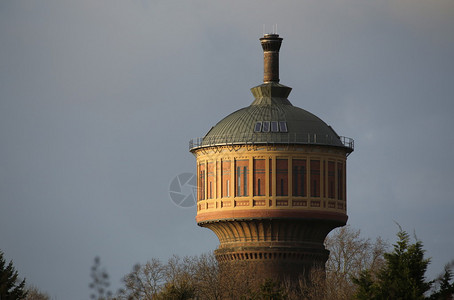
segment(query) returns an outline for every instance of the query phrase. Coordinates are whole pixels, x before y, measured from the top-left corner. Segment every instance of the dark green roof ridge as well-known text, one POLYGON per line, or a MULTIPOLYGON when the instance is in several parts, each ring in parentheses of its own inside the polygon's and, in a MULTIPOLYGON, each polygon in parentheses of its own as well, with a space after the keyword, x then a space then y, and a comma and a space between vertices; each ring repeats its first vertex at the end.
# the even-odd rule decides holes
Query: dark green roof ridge
POLYGON ((292 88, 286 86, 281 84, 272 82, 273 83, 265 83, 255 87, 251 88, 251 92, 256 100, 251 105, 260 104, 268 99, 273 98, 282 98, 283 104, 291 105, 290 101, 287 98, 291 92, 292 88))

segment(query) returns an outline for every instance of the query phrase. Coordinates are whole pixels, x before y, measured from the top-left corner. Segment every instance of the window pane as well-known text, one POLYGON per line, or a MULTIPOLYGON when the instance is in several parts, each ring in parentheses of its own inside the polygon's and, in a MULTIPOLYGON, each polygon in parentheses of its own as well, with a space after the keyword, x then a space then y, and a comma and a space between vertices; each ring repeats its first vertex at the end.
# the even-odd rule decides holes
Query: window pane
POLYGON ((229 197, 229 181, 231 177, 231 165, 230 161, 222 161, 221 166, 221 183, 222 197, 229 197))
POLYGON ((236 196, 241 196, 241 167, 237 167, 237 172, 236 177, 237 181, 236 196))
POLYGON ((243 187, 243 196, 248 196, 247 185, 248 169, 247 167, 243 167, 243 184, 244 182, 243 187))
POLYGON ((279 196, 288 196, 288 160, 286 159, 276 159, 276 195, 279 196))
POLYGON ((263 159, 254 159, 253 162, 253 168, 254 188, 254 196, 263 196, 265 191, 265 188, 263 184, 265 183, 265 160, 263 159))
POLYGON ((310 169, 311 183, 311 197, 320 197, 320 161, 316 160, 312 160, 310 161, 310 165, 311 171, 310 169))
POLYGON ((328 198, 335 198, 335 162, 333 161, 329 161, 328 164, 328 181, 327 179, 328 185, 328 198))
POLYGON ((269 159, 269 179, 268 183, 269 181, 268 187, 269 185, 269 194, 270 196, 273 195, 272 183, 273 181, 273 176, 272 171, 273 173, 272 159, 269 159))
POLYGON ((238 160, 235 162, 236 168, 236 172, 235 177, 236 181, 235 186, 236 187, 235 192, 235 196, 239 197, 248 195, 248 179, 247 181, 248 174, 248 170, 249 160, 245 159, 247 160, 238 160))
POLYGON ((264 123, 263 121, 263 127, 262 131, 265 132, 269 132, 270 130, 270 123, 269 121, 265 121, 264 123))
POLYGON ((258 122, 255 124, 254 131, 255 132, 259 132, 261 131, 262 123, 263 122, 258 122))
POLYGON ((343 165, 342 163, 338 163, 338 199, 340 200, 344 200, 344 172, 343 165))
POLYGON ((271 130, 272 132, 276 132, 280 131, 278 129, 278 123, 277 121, 273 121, 272 123, 271 121, 271 130))
POLYGON ((300 196, 305 197, 306 195, 306 160, 302 159, 294 159, 292 160, 293 170, 293 196, 300 196))
POLYGON ((287 123, 283 121, 281 121, 280 123, 279 121, 280 131, 281 132, 288 132, 287 125, 287 123))
POLYGON ((214 193, 213 190, 213 189, 215 178, 214 174, 215 170, 215 164, 211 162, 209 163, 208 164, 207 177, 208 183, 208 187, 207 185, 208 192, 206 195, 207 198, 213 198, 214 193))
POLYGON ((199 164, 199 168, 198 185, 198 200, 205 200, 205 164, 199 164))

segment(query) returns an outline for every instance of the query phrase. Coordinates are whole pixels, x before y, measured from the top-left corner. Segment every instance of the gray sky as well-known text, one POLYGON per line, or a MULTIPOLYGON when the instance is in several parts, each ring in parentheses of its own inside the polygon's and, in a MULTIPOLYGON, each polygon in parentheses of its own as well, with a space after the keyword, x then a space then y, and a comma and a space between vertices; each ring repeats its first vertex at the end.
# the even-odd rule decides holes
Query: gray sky
POLYGON ((444 264, 454 258, 454 202, 452 198, 454 160, 452 156, 454 141, 454 1, 448 0, 241 1, 207 1, 91 0, 69 1, 55 0, 29 1, 0 1, 0 248, 27 280, 56 299, 88 299, 89 268, 97 254, 110 274, 114 289, 119 287, 121 277, 131 270, 133 264, 155 257, 165 260, 172 254, 193 255, 213 250, 218 244, 215 234, 195 225, 195 208, 180 209, 170 201, 168 194, 169 183, 178 173, 195 171, 195 159, 188 151, 188 139, 203 135, 223 117, 253 101, 249 89, 262 81, 262 52, 259 42, 265 23, 268 33, 275 23, 284 41, 281 50, 281 83, 292 87, 290 102, 319 116, 340 134, 354 138, 356 149, 348 159, 348 213, 351 226, 361 229, 364 236, 373 238, 379 235, 392 242, 398 229, 394 221, 422 240, 432 261, 429 271, 431 278, 441 272, 444 264))

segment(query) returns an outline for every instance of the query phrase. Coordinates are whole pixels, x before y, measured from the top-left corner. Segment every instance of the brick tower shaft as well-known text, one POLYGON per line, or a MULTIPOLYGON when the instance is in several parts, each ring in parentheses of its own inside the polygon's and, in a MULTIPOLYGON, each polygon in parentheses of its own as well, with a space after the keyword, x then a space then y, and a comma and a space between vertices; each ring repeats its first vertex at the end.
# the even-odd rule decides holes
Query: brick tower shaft
POLYGON ((263 51, 264 51, 264 80, 263 78, 264 83, 268 83, 273 82, 277 83, 280 81, 279 76, 279 52, 281 45, 283 39, 278 36, 280 35, 274 34, 267 34, 262 38, 260 39, 263 51))

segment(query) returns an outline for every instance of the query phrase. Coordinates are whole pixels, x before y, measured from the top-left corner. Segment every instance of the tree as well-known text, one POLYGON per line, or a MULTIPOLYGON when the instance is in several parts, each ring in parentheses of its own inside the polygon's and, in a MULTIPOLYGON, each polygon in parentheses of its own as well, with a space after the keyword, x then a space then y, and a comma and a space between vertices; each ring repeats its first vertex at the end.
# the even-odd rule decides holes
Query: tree
POLYGON ((377 299, 376 295, 378 294, 377 286, 374 284, 374 280, 372 277, 372 272, 369 270, 365 270, 361 272, 361 274, 357 277, 353 277, 353 282, 357 285, 357 289, 354 296, 355 299, 377 299))
POLYGON ((196 290, 195 286, 197 281, 196 271, 201 268, 197 267, 198 257, 185 257, 182 259, 175 255, 170 258, 166 264, 161 263, 159 260, 154 258, 143 265, 136 264, 131 272, 123 278, 124 287, 119 291, 118 295, 120 299, 134 300, 139 299, 151 300, 158 299, 191 299, 196 295, 196 290))
POLYGON ((235 263, 219 264, 212 252, 198 256, 183 257, 173 256, 165 264, 155 258, 143 265, 138 264, 123 279, 124 286, 118 295, 121 299, 131 300, 136 299, 187 299, 191 297, 198 299, 216 300, 225 299, 277 299, 277 295, 284 299, 309 299, 318 300, 325 299, 336 300, 351 298, 356 288, 350 278, 360 274, 361 270, 370 269, 378 269, 384 262, 383 256, 386 246, 380 238, 373 242, 360 236, 360 230, 353 230, 348 226, 334 232, 326 241, 326 245, 330 252, 330 256, 326 268, 326 276, 324 268, 315 268, 307 278, 303 277, 296 281, 289 280, 282 283, 256 280, 250 275, 255 273, 247 263, 239 261, 235 263))
POLYGON ((0 299, 9 299, 14 300, 19 299, 23 299, 26 297, 27 293, 25 289, 25 278, 18 284, 18 273, 14 267, 11 260, 7 266, 6 262, 3 257, 3 253, 4 252, 0 251, 0 299))
POLYGON ((50 300, 50 296, 46 293, 41 292, 37 287, 33 286, 27 289, 27 295, 25 298, 25 300, 50 300))
POLYGON ((427 299, 434 300, 450 300, 454 299, 454 281, 452 281, 453 277, 452 268, 454 265, 454 261, 450 262, 452 263, 446 265, 444 269, 444 273, 438 278, 434 282, 438 289, 432 293, 430 297, 427 299))
POLYGON ((168 261, 165 269, 166 283, 163 289, 156 299, 182 300, 191 299, 196 295, 196 279, 195 277, 197 257, 193 257, 187 256, 182 259, 178 256, 174 255, 168 261))
POLYGON ((355 230, 348 225, 335 230, 325 240, 326 247, 330 252, 329 258, 326 264, 326 298, 332 300, 351 299, 356 290, 356 287, 351 278, 357 277, 365 270, 369 270, 374 273, 384 265, 384 254, 388 245, 379 237, 373 243, 370 239, 362 237, 360 230, 355 230))
POLYGON ((187 281, 182 281, 184 282, 181 282, 177 285, 171 283, 167 283, 164 287, 162 291, 157 295, 155 299, 160 300, 187 300, 194 299, 195 294, 196 296, 196 291, 194 286, 192 285, 187 281))
POLYGON ((248 298, 250 299, 248 300, 284 300, 288 299, 287 293, 286 293, 285 289, 280 282, 277 282, 270 279, 266 279, 264 283, 260 285, 259 290, 255 292, 252 292, 252 296, 248 298))
POLYGON ((197 294, 201 296, 203 295, 203 299, 212 300, 218 300, 223 299, 223 293, 224 289, 223 284, 223 279, 228 277, 226 273, 219 265, 213 253, 207 253, 195 258, 195 273, 194 275, 196 284, 196 288, 197 294))
POLYGON ((431 282, 426 281, 425 275, 430 259, 424 258, 424 252, 422 242, 416 239, 415 243, 411 244, 410 239, 408 234, 400 228, 400 230, 397 235, 398 241, 393 246, 393 251, 389 253, 384 253, 385 266, 378 271, 375 279, 373 273, 369 270, 362 272, 359 277, 355 277, 353 281, 359 287, 354 297, 357 299, 393 299, 412 300, 425 299, 424 294, 431 288, 431 282))
POLYGON ((140 299, 203 299, 210 300, 233 299, 245 299, 258 285, 253 287, 254 280, 246 280, 245 272, 250 269, 242 268, 242 264, 234 265, 219 265, 213 253, 205 254, 198 256, 188 256, 181 258, 174 255, 165 263, 161 263, 158 259, 153 259, 143 265, 137 264, 130 273, 123 278, 124 287, 118 293, 119 299, 131 300, 140 299))
POLYGON ((95 257, 93 266, 91 268, 91 277, 93 281, 89 284, 89 288, 93 290, 90 296, 91 299, 102 300, 107 300, 112 296, 112 292, 107 289, 110 284, 109 280, 109 276, 105 268, 101 268, 100 257, 95 257))
POLYGON ((328 299, 326 293, 326 282, 325 269, 321 267, 314 267, 308 276, 301 275, 296 281, 294 279, 288 278, 283 281, 282 285, 285 297, 290 300, 319 300, 328 299))
MULTIPOLYGON (((397 241, 391 252, 386 252, 387 246, 380 237, 373 241, 360 236, 360 231, 346 226, 335 231, 326 239, 325 244, 330 253, 325 269, 321 266, 313 268, 309 276, 302 276, 299 280, 269 281, 256 280, 252 274, 258 273, 246 262, 239 261, 226 264, 218 263, 213 253, 184 257, 172 256, 165 264, 155 258, 143 265, 137 264, 129 274, 122 279, 125 285, 116 299, 134 300, 139 299, 152 300, 175 299, 181 300, 198 299, 216 300, 225 299, 243 299, 254 300, 258 299, 319 300, 370 299, 375 300, 394 299, 407 300, 405 299, 453 300, 454 286, 452 269, 454 265, 454 261, 445 268, 445 273, 432 283, 426 280, 425 273, 430 260, 424 257, 423 243, 417 239, 412 244, 407 233, 400 228, 397 237, 397 241), (430 297, 425 297, 432 284, 434 288, 430 297)), ((105 288, 97 293, 105 292, 108 276, 100 268, 99 257, 92 269, 92 278, 101 278, 96 286, 105 288)))
POLYGON ((144 265, 136 264, 131 272, 122 279, 126 287, 119 292, 120 296, 125 299, 143 299, 148 300, 155 299, 156 295, 160 292, 165 282, 165 267, 157 258, 152 258, 151 261, 146 262, 144 265))

